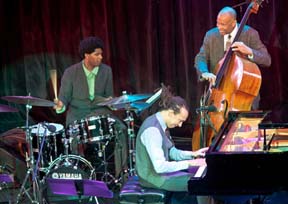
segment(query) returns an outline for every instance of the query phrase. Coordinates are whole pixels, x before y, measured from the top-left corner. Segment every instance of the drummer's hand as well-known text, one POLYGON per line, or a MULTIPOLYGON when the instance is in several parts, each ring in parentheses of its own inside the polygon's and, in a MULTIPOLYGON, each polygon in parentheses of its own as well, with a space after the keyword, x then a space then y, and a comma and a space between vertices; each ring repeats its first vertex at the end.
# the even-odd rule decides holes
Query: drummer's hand
POLYGON ((203 72, 205 73, 202 73, 201 77, 205 79, 206 80, 207 80, 213 85, 215 85, 216 76, 212 73, 208 72, 203 72))
POLYGON ((62 101, 58 99, 54 99, 54 103, 56 104, 53 108, 53 109, 58 110, 58 111, 62 109, 64 105, 62 101))
POLYGON ((246 45, 242 42, 236 41, 238 42, 234 42, 231 47, 232 47, 232 51, 240 52, 241 54, 246 55, 253 55, 253 52, 251 48, 246 45))

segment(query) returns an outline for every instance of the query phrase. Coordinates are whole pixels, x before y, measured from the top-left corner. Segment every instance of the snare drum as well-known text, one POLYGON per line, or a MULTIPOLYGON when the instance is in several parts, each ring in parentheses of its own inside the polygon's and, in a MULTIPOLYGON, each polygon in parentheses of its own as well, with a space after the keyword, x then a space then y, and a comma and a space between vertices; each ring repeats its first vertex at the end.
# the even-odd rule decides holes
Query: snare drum
POLYGON ((63 125, 54 123, 45 124, 45 126, 43 124, 39 123, 40 124, 34 125, 31 128, 32 144, 35 160, 37 160, 41 146, 41 144, 45 135, 45 141, 42 148, 42 154, 40 162, 41 162, 40 166, 45 167, 47 167, 49 164, 51 162, 59 156, 64 153, 64 146, 62 141, 65 133, 63 125), (56 127, 55 128, 55 132, 50 131, 44 126, 56 127))

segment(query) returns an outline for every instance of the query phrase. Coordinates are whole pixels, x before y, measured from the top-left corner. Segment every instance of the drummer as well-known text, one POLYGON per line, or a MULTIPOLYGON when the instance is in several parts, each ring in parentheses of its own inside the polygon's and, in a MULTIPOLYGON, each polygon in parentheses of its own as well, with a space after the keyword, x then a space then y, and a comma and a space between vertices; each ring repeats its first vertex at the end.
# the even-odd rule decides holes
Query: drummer
MULTIPOLYGON (((66 119, 66 126, 77 120, 83 119, 89 115, 101 115, 110 114, 110 110, 106 107, 96 105, 100 102, 111 99, 113 95, 113 79, 111 67, 103 63, 102 64, 103 54, 103 44, 102 40, 94 36, 92 37, 88 37, 82 40, 79 45, 79 53, 81 57, 81 61, 67 68, 64 73, 61 80, 61 85, 58 99, 55 99, 56 106, 54 108, 58 114, 67 112, 66 119)), ((123 133, 120 137, 120 143, 123 154, 121 160, 125 160, 127 153, 127 148, 126 135, 123 133)), ((117 132, 124 132, 125 126, 120 120, 117 120, 117 132)), ((116 164, 116 174, 119 174, 121 167, 118 166, 121 164, 116 164)))
POLYGON ((100 114, 109 114, 109 109, 103 106, 99 106, 96 104, 106 99, 112 98, 113 94, 113 79, 111 67, 103 63, 102 64, 103 54, 103 44, 102 40, 96 37, 88 37, 81 41, 79 47, 79 53, 82 59, 82 61, 71 66, 66 69, 61 80, 61 85, 59 95, 59 100, 54 101, 57 103, 55 108, 57 113, 63 113, 67 108, 66 125, 71 124, 73 121, 81 119, 92 113, 90 112, 96 112, 100 114))

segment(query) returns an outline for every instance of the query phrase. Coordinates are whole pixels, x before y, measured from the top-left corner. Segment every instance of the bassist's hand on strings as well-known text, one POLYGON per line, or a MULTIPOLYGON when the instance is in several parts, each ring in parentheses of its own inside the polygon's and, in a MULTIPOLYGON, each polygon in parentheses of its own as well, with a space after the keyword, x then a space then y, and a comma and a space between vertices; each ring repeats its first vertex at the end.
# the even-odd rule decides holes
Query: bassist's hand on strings
POLYGON ((211 84, 212 86, 215 85, 216 75, 212 74, 214 73, 207 72, 205 72, 201 74, 201 76, 203 79, 208 80, 211 84))
POLYGON ((246 45, 242 42, 237 41, 233 43, 232 46, 232 51, 241 53, 242 55, 249 56, 253 56, 253 52, 251 48, 246 45))

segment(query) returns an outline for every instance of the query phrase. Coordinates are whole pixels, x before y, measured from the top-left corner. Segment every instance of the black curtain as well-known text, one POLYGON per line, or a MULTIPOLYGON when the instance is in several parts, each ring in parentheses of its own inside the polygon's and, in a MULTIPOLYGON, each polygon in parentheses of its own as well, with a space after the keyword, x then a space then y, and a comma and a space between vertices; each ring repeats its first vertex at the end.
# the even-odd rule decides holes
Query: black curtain
MULTIPOLYGON (((194 64, 194 58, 200 48, 205 32, 215 25, 217 12, 224 6, 236 6, 239 22, 246 9, 248 1, 236 0, 100 0, 1 0, 0 5, 1 61, 0 96, 24 96, 30 94, 34 97, 53 101, 54 96, 49 73, 51 69, 57 69, 58 85, 59 89, 61 76, 66 68, 72 64, 79 61, 78 48, 79 41, 85 37, 93 35, 99 36, 105 42, 104 57, 104 62, 112 66, 114 79, 115 96, 119 96, 125 90, 130 94, 151 93, 163 83, 172 87, 175 94, 182 96, 187 100, 191 108, 191 116, 188 122, 195 122, 195 110, 202 92, 202 85, 198 82, 194 64)), ((284 0, 265 0, 257 13, 250 16, 248 23, 259 31, 262 40, 267 47, 272 57, 272 64, 270 68, 261 69, 262 75, 261 99, 260 108, 264 110, 269 110, 286 103, 288 98, 286 72, 287 59, 288 19, 287 13, 288 1, 284 0)), ((0 127, 1 133, 12 128, 25 125, 27 109, 24 104, 12 103, 1 99, 0 104, 7 104, 18 109, 18 113, 0 113, 0 127)), ((65 115, 56 115, 52 107, 45 107, 33 106, 29 113, 29 122, 35 123, 44 121, 58 123, 63 123, 65 115)))

